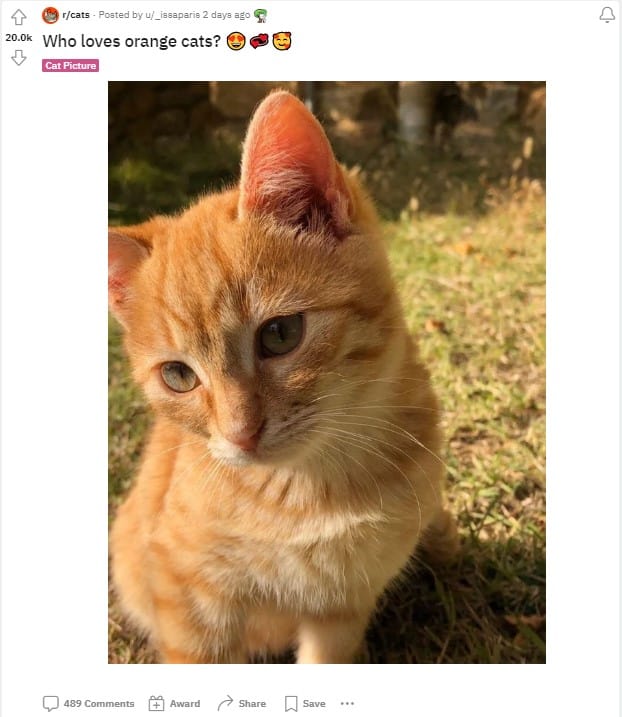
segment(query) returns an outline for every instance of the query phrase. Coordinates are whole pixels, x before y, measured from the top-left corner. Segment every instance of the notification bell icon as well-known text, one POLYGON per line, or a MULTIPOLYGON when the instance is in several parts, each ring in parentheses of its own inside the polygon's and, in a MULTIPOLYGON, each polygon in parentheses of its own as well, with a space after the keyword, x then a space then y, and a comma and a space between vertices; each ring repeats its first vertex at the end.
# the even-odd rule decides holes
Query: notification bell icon
POLYGON ((599 19, 608 22, 612 20, 615 20, 615 17, 612 8, 608 7, 603 7, 602 10, 601 15, 599 19))

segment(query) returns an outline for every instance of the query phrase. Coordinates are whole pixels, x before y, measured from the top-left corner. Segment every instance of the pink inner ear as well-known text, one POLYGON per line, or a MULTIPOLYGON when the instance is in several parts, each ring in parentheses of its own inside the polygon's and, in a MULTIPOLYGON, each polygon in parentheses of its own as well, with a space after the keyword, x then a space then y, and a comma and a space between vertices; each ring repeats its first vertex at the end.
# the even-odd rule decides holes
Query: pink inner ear
POLYGON ((123 323, 124 314, 126 307, 129 283, 132 275, 141 262, 148 256, 147 248, 131 237, 110 229, 108 240, 108 259, 109 263, 108 282, 109 305, 111 310, 119 320, 123 323))
POLYGON ((348 190, 327 138, 320 124, 298 99, 286 92, 275 92, 259 106, 250 124, 245 143, 242 164, 240 211, 241 216, 254 212, 268 213, 291 225, 304 225, 315 215, 316 222, 326 224, 339 236, 346 235, 350 226, 350 200, 348 190))

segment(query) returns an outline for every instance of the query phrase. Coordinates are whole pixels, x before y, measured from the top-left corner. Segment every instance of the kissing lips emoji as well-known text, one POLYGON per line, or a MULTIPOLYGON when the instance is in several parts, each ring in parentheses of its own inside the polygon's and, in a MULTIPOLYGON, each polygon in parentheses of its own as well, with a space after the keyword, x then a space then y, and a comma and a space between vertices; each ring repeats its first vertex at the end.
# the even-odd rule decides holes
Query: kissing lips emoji
POLYGON ((255 49, 259 47, 266 46, 269 40, 269 34, 261 33, 251 38, 250 41, 251 46, 255 49))

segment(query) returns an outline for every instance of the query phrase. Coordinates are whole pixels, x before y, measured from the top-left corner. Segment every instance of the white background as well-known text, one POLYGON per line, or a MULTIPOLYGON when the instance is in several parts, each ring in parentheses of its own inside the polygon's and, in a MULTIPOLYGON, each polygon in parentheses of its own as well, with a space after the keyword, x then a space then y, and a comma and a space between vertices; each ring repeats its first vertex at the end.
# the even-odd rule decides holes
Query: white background
MULTIPOLYGON (((20 68, 9 60, 16 45, 2 44, 2 195, 1 200, 2 400, 2 714, 11 717, 42 714, 41 698, 45 693, 86 700, 133 699, 143 715, 149 695, 202 700, 201 714, 211 714, 228 692, 236 699, 266 699, 273 708, 261 714, 283 714, 283 694, 294 694, 338 705, 322 714, 393 715, 617 715, 619 672, 619 83, 620 7, 609 0, 617 19, 609 24, 599 21, 601 5, 594 2, 266 2, 270 22, 260 30, 293 32, 290 52, 232 53, 224 45, 208 50, 43 50, 40 33, 106 35, 104 23, 43 25, 39 16, 46 2, 2 2, 2 33, 16 30, 9 17, 19 7, 30 17, 18 31, 32 32, 36 42, 23 47, 28 59, 20 68), (547 665, 499 666, 360 665, 354 666, 108 666, 107 661, 107 358, 106 230, 107 218, 107 80, 547 80, 547 292, 548 614, 547 665), (41 73, 41 57, 101 58, 100 74, 41 73), (356 708, 338 707, 341 700, 355 700, 356 708)), ((108 23, 107 35, 209 35, 257 29, 252 19, 246 22, 171 23, 108 23)), ((58 2, 63 10, 255 10, 251 3, 58 2)))

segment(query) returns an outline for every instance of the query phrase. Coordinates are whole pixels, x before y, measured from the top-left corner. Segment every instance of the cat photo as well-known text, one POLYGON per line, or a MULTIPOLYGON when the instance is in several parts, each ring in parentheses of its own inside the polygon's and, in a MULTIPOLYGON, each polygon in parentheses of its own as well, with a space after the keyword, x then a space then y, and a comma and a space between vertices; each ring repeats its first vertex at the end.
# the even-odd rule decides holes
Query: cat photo
POLYGON ((394 586, 412 578, 414 561, 439 570, 459 571, 460 541, 448 478, 442 409, 428 363, 422 358, 387 251, 387 240, 376 204, 357 171, 339 162, 324 127, 302 99, 286 89, 271 89, 259 99, 243 132, 239 173, 176 207, 136 213, 137 221, 114 222, 108 233, 108 304, 135 399, 133 417, 124 418, 127 476, 114 498, 110 534, 110 577, 114 624, 130 635, 127 662, 230 663, 286 659, 300 664, 369 661, 367 637, 394 586))

